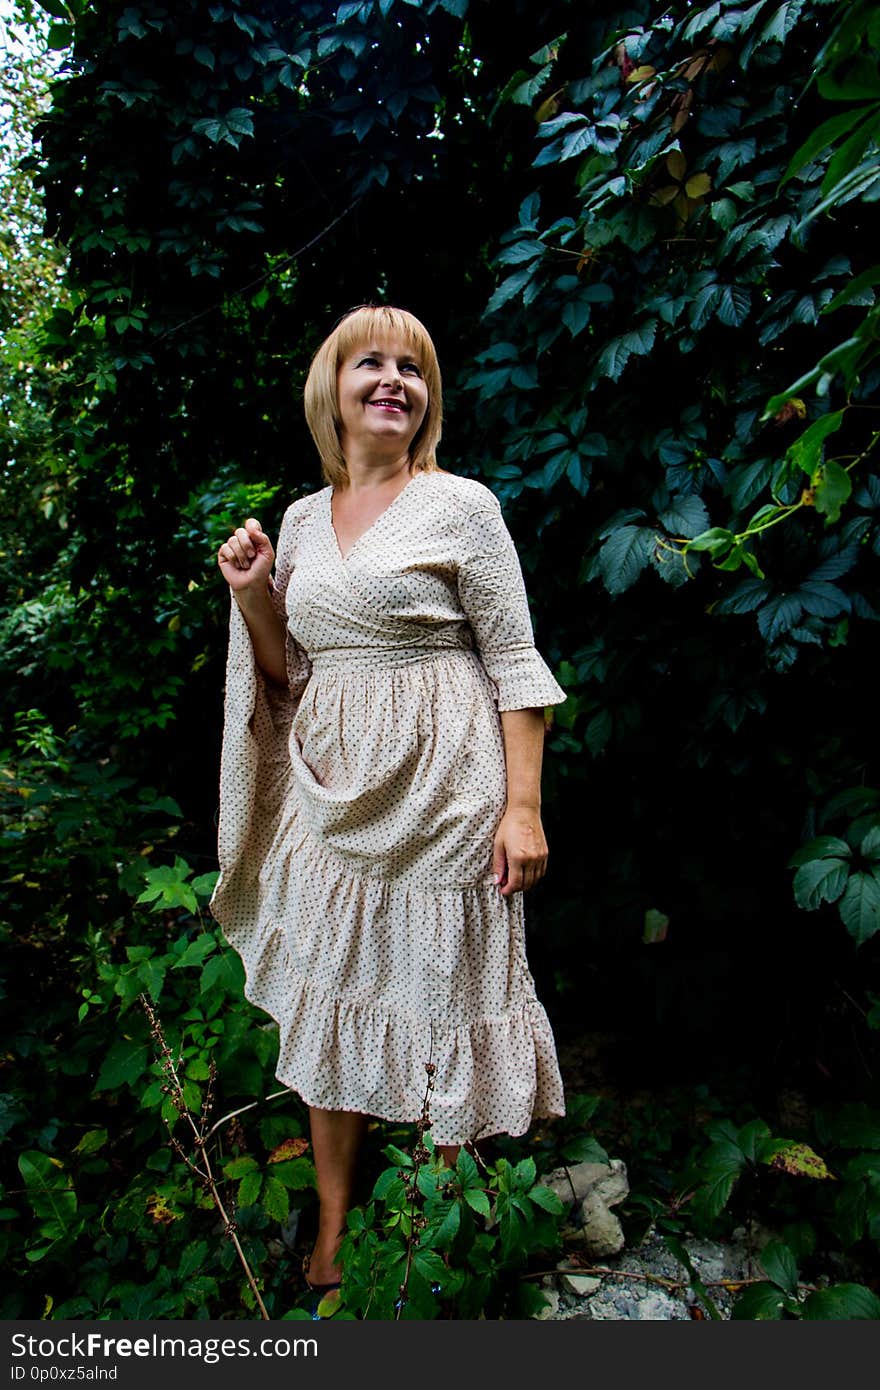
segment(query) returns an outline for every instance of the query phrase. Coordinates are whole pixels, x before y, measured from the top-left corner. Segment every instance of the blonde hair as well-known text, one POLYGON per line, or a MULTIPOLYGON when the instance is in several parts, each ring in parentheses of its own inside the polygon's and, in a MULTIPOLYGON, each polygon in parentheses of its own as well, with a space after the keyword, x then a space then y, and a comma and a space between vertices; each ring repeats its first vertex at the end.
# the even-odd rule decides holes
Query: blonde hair
POLYGON ((408 311, 389 306, 361 305, 350 311, 340 320, 313 357, 304 389, 304 400, 306 419, 320 456, 324 481, 334 486, 346 487, 348 476, 339 438, 340 425, 337 392, 337 377, 340 365, 358 345, 395 336, 402 339, 417 360, 427 387, 428 405, 425 417, 409 448, 412 471, 435 471, 438 467, 435 454, 442 428, 442 393, 440 369, 433 343, 424 325, 408 311))

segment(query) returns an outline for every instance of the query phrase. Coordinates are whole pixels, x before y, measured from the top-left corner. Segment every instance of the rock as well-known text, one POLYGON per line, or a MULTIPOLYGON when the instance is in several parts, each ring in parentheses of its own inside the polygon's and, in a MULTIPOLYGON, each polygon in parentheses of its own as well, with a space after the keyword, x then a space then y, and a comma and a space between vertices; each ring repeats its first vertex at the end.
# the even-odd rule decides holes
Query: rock
POLYGON ((596 1292, 601 1286, 602 1281, 599 1277, 571 1274, 567 1274, 562 1277, 561 1282, 563 1289, 579 1297, 585 1297, 596 1292))
POLYGON ((668 1294, 660 1290, 649 1292, 638 1302, 636 1316, 639 1320, 681 1320, 689 1317, 687 1307, 683 1300, 673 1298, 668 1294))
POLYGON ((604 1257, 615 1254, 624 1248, 625 1242, 623 1231, 619 1221, 601 1198, 595 1195, 589 1195, 581 1205, 581 1223, 583 1244, 587 1253, 596 1257, 604 1257))
POLYGON ((613 1159, 607 1164, 586 1162, 555 1170, 540 1180, 566 1204, 580 1203, 580 1226, 576 1239, 590 1255, 604 1257, 618 1252, 623 1248, 625 1241, 620 1223, 608 1208, 620 1203, 628 1195, 629 1189, 626 1167, 621 1159, 613 1159))
POLYGON ((612 1159, 609 1164, 592 1163, 586 1162, 554 1170, 541 1179, 542 1184, 549 1187, 565 1203, 581 1202, 592 1193, 596 1193, 607 1207, 616 1205, 628 1195, 629 1188, 625 1163, 619 1159, 612 1159))

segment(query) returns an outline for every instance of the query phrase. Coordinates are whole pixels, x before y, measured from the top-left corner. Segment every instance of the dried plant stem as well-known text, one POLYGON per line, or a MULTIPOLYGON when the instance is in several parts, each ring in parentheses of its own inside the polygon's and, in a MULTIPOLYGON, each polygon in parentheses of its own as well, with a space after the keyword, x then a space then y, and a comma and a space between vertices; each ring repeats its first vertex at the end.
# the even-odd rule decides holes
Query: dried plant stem
POLYGON ((429 1108, 431 1092, 434 1088, 435 1065, 429 1060, 425 1065, 427 1079, 420 1117, 416 1123, 417 1137, 413 1152, 413 1168, 407 1171, 403 1180, 409 1190, 410 1204, 410 1230, 407 1240, 407 1250, 404 1274, 399 1290, 399 1296, 396 1307, 395 1320, 400 1320, 406 1301, 414 1251, 419 1241, 419 1227, 426 1224, 426 1218, 422 1217, 418 1209, 420 1198, 418 1183, 419 1170, 429 1159, 430 1155, 423 1142, 424 1133, 431 1128, 429 1108))
POLYGON ((221 1128, 230 1121, 249 1111, 275 1099, 292 1095, 290 1089, 286 1087, 281 1090, 271 1093, 259 1100, 251 1102, 228 1113, 215 1121, 206 1135, 206 1139, 210 1138, 221 1128))
POLYGON ((171 1100, 177 1113, 190 1126, 196 1159, 191 1158, 173 1132, 173 1128, 163 1116, 172 1149, 197 1178, 204 1189, 209 1192, 223 1223, 224 1233, 232 1242, 263 1319, 269 1321, 269 1316, 246 1256, 237 1235, 235 1223, 226 1210, 220 1194, 207 1151, 207 1143, 217 1126, 209 1131, 208 1124, 216 1075, 216 1065, 211 1060, 208 1085, 197 1124, 184 1098, 183 1089, 171 1050, 168 1046, 159 1020, 146 995, 141 993, 139 1000, 146 1014, 160 1065, 165 1079, 162 1089, 171 1100))
MULTIPOLYGON (((648 1272, 641 1272, 624 1269, 613 1269, 601 1266, 578 1266, 571 1268, 555 1268, 547 1270, 530 1272, 521 1276, 522 1280, 538 1280, 549 1276, 570 1275, 575 1277, 596 1276, 609 1276, 657 1284, 670 1291, 679 1291, 690 1286, 689 1279, 673 1279, 648 1272)), ((719 1287, 733 1293, 749 1285, 767 1282, 765 1277, 754 1277, 732 1278, 702 1281, 706 1288, 719 1287)), ((815 1292, 818 1286, 799 1284, 797 1289, 801 1292, 815 1292)))

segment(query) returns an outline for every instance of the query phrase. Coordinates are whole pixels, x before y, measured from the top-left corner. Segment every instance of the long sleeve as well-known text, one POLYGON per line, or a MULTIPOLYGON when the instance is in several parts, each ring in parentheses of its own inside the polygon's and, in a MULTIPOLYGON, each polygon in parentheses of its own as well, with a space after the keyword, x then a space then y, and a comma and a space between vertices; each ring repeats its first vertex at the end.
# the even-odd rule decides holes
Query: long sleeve
MULTIPOLYGON (((288 631, 286 649, 289 689, 283 688, 266 679, 256 662, 246 622, 231 592, 231 605, 225 695, 218 831, 218 856, 221 872, 210 906, 213 913, 225 926, 239 910, 250 911, 256 899, 258 875, 288 789, 290 774, 288 744, 292 722, 310 674, 309 659, 288 631)), ((273 605, 286 624, 285 594, 294 563, 295 505, 285 512, 276 552, 273 605)))
POLYGON ((471 628, 479 656, 496 690, 499 711, 561 704, 567 697, 536 649, 527 598, 519 559, 496 498, 488 490, 479 508, 467 517, 462 531, 458 573, 459 598, 471 628))

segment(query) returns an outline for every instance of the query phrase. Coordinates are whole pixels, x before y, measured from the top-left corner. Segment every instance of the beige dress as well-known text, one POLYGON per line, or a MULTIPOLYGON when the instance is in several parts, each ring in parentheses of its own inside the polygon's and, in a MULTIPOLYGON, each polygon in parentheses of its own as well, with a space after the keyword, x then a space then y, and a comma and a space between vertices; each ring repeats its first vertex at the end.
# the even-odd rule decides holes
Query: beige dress
POLYGON ((519 563, 496 498, 482 483, 441 472, 417 473, 343 558, 331 523, 331 487, 296 501, 285 513, 276 554, 275 599, 288 625, 289 694, 265 680, 256 665, 245 621, 232 600, 218 834, 221 874, 210 907, 246 966, 246 996, 277 1020, 281 1034, 277 1077, 315 1107, 362 1112, 393 1121, 414 1121, 421 1113, 428 1061, 437 1067, 430 1110, 435 1141, 451 1144, 497 1133, 523 1134, 534 1117, 564 1114, 563 1092, 550 1024, 536 996, 524 949, 523 894, 502 896, 492 877, 493 836, 506 803, 505 761, 499 711, 561 703, 566 697, 536 650, 519 563))

